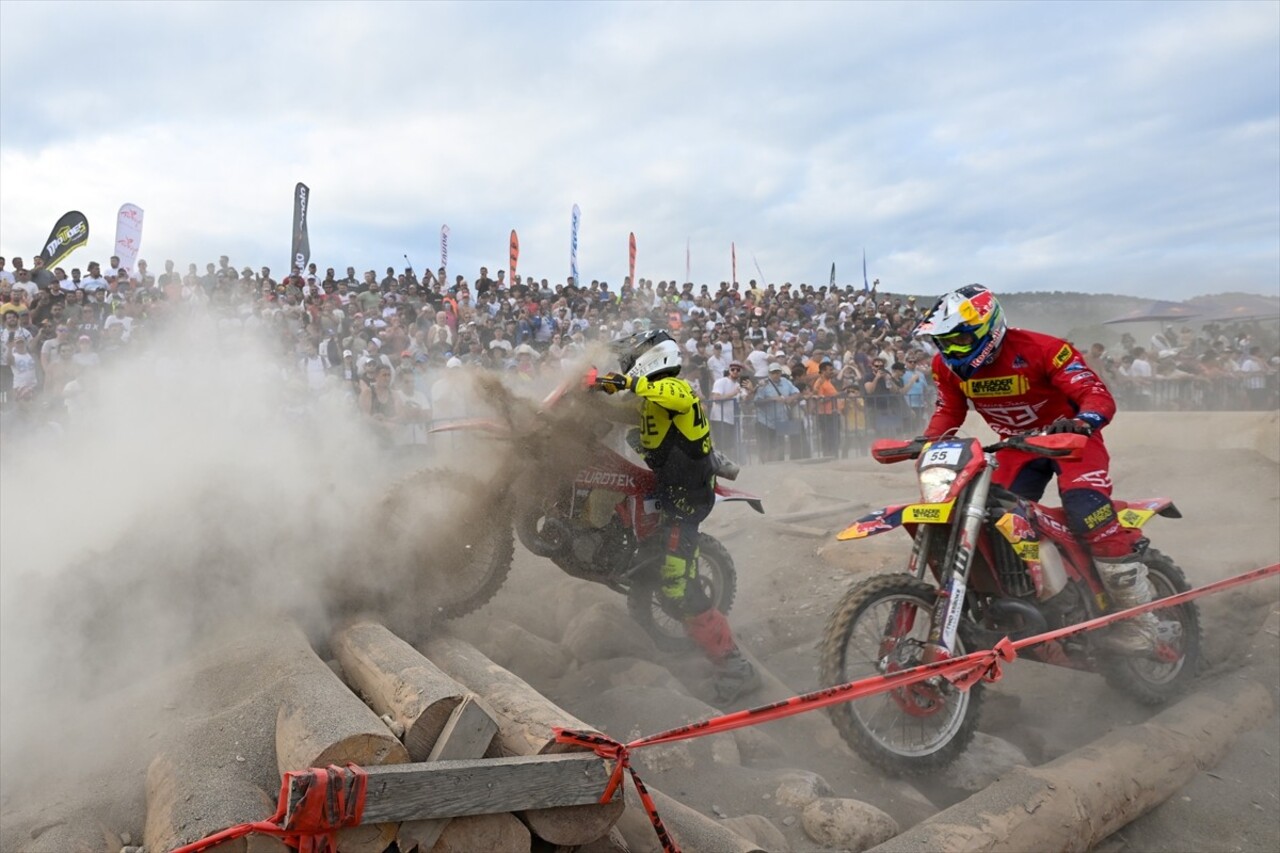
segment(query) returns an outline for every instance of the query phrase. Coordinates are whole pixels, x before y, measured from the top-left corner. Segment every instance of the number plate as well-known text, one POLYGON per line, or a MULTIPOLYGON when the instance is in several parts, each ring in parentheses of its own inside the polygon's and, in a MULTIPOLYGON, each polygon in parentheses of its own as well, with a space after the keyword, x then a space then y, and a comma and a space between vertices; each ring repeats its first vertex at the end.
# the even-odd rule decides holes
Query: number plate
POLYGON ((942 466, 955 467, 959 465, 963 449, 962 446, 952 445, 941 445, 930 448, 921 458, 919 468, 942 466))

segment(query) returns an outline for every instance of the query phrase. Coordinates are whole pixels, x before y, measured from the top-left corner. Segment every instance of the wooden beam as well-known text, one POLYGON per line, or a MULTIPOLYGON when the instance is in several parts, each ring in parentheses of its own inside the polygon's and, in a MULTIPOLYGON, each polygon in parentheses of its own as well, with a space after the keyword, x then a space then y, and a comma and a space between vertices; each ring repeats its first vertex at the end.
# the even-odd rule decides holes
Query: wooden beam
MULTIPOLYGON (((474 696, 465 696, 447 721, 431 751, 428 761, 482 759, 497 732, 497 725, 492 718, 475 700, 474 696)), ((410 853, 415 850, 425 853, 430 852, 452 819, 442 818, 433 820, 405 820, 400 825, 396 839, 400 850, 410 853)))
MULTIPOLYGON (((364 819, 364 823, 392 823, 405 820, 421 820, 595 804, 605 790, 612 770, 612 763, 589 752, 476 760, 454 760, 369 767, 364 819)), ((293 812, 306 787, 294 780, 289 795, 289 817, 293 812)))

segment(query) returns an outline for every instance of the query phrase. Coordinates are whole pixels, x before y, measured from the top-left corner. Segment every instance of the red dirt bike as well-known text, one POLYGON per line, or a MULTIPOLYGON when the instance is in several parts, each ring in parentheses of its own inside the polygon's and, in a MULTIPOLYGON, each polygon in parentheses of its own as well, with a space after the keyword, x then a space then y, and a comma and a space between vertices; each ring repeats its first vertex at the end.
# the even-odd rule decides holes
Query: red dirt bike
MULTIPOLYGON (((1086 548, 1068 528, 1064 512, 1020 497, 992 483, 997 450, 1015 448, 1051 458, 1079 458, 1085 436, 1030 434, 1010 437, 986 447, 973 438, 877 440, 871 456, 883 464, 915 459, 923 502, 890 506, 860 518, 836 537, 851 541, 901 527, 914 539, 906 573, 874 576, 853 584, 830 616, 821 648, 821 683, 835 685, 989 648, 1005 636, 1017 640, 1091 619, 1113 610, 1086 548)), ((903 688, 828 709, 843 737, 856 752, 883 770, 897 774, 919 774, 945 767, 960 755, 974 735, 983 686, 961 692, 942 676, 903 688)), ((1159 639, 1149 657, 1109 655, 1089 631, 1030 647, 1020 655, 1047 663, 1102 673, 1112 686, 1152 705, 1176 694, 1197 672, 1200 652, 1199 615, 1194 602, 1156 611, 1159 639)), ((1142 556, 1158 599, 1189 589, 1180 567, 1150 547, 1142 556)), ((1155 515, 1182 517, 1169 499, 1113 501, 1123 526, 1138 528, 1155 515)))
MULTIPOLYGON (((680 614, 669 612, 660 591, 660 570, 665 554, 658 534, 660 519, 654 472, 630 460, 604 443, 613 423, 602 418, 599 396, 588 392, 596 377, 593 370, 582 382, 566 381, 531 412, 506 411, 507 421, 475 418, 438 427, 431 432, 480 431, 515 444, 515 470, 505 471, 502 489, 496 490, 453 472, 421 471, 400 486, 387 505, 416 508, 400 514, 403 530, 422 524, 422 506, 434 496, 471 493, 487 506, 481 523, 461 525, 449 544, 447 583, 437 584, 430 597, 439 615, 452 618, 478 609, 498 591, 509 573, 513 556, 512 531, 530 552, 550 560, 570 576, 602 584, 627 596, 628 611, 664 651, 689 649, 680 614)), ((712 536, 701 533, 698 582, 713 605, 727 614, 736 596, 736 569, 728 550, 712 536)), ((743 501, 763 514, 760 497, 716 484, 716 501, 743 501)), ((437 543, 420 557, 442 562, 437 543)), ((436 496, 436 503, 454 503, 436 496)))

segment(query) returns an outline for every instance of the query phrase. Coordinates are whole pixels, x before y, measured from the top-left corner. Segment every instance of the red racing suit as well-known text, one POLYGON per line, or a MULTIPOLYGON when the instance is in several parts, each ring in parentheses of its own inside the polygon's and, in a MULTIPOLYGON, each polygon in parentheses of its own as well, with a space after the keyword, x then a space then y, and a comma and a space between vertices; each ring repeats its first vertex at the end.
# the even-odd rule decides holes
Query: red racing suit
POLYGON ((999 450, 993 482, 1027 499, 1039 500, 1052 476, 1057 473, 1062 504, 1072 530, 1086 542, 1095 557, 1121 557, 1132 552, 1141 536, 1137 530, 1121 527, 1111 498, 1112 482, 1109 473, 1109 456, 1100 431, 1116 412, 1116 401, 1102 379, 1088 367, 1082 354, 1061 338, 1009 327, 994 360, 978 368, 967 381, 953 373, 939 354, 933 357, 932 370, 938 393, 937 406, 924 435, 937 438, 961 426, 970 404, 1001 437, 1037 430, 1061 418, 1081 418, 1094 428, 1079 461, 1056 461, 1017 450, 999 450))

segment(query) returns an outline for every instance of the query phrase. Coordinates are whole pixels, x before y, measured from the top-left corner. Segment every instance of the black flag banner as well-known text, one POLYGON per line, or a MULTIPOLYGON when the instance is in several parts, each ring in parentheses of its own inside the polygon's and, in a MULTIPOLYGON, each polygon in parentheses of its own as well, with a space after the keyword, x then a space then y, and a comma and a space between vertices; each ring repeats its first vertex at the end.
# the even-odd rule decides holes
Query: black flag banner
POLYGON ((302 271, 306 270, 310 255, 310 248, 308 232, 307 217, 309 197, 309 188, 304 184, 300 182, 295 187, 292 236, 292 265, 302 271))
POLYGON ((84 214, 78 211, 69 211, 56 222, 40 253, 45 268, 52 269, 63 261, 71 252, 87 243, 89 238, 89 224, 84 214))

